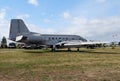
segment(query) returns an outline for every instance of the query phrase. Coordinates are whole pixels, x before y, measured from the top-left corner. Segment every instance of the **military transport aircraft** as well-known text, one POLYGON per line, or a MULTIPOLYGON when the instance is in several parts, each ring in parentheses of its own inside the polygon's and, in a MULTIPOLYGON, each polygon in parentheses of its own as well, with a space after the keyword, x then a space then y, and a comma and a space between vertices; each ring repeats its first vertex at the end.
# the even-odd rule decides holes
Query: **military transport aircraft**
POLYGON ((22 19, 12 19, 11 22, 10 26, 9 39, 17 42, 21 42, 26 44, 27 45, 43 46, 46 46, 52 48, 53 52, 54 50, 55 52, 56 48, 67 48, 69 49, 73 47, 78 48, 79 51, 79 48, 84 46, 85 47, 92 47, 96 45, 100 45, 105 43, 103 42, 86 42, 88 41, 84 38, 80 36, 76 35, 66 35, 50 34, 42 34, 34 32, 30 32, 26 26, 22 19))

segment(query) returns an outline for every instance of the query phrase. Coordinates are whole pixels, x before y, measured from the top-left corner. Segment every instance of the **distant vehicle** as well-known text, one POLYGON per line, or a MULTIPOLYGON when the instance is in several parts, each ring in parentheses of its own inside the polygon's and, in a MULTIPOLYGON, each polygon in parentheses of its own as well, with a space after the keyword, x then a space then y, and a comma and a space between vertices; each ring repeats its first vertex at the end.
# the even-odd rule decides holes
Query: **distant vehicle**
POLYGON ((14 43, 9 43, 8 49, 9 48, 16 48, 16 44, 14 43))
POLYGON ((24 23, 23 20, 19 19, 12 19, 11 22, 10 26, 9 39, 17 42, 21 42, 26 44, 27 47, 27 44, 29 48, 30 45, 41 46, 46 46, 52 48, 53 52, 54 50, 55 52, 56 48, 67 48, 69 49, 73 47, 78 48, 79 51, 79 48, 85 46, 83 47, 94 46, 97 44, 102 44, 105 42, 86 42, 88 41, 84 38, 80 36, 76 35, 66 35, 50 34, 42 34, 34 32, 30 32, 24 23))

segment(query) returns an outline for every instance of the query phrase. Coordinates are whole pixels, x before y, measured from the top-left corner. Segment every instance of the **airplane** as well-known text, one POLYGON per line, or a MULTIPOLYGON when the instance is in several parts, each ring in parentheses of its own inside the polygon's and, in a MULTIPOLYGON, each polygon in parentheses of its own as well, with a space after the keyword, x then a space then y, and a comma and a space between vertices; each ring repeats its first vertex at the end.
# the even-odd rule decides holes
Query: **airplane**
POLYGON ((27 45, 43 46, 46 46, 51 48, 53 52, 54 51, 58 48, 68 48, 69 51, 70 49, 70 48, 74 47, 79 49, 81 47, 95 47, 93 46, 104 44, 104 42, 86 42, 88 41, 84 38, 80 36, 76 35, 64 35, 60 34, 62 35, 56 34, 42 34, 34 32, 30 32, 29 30, 22 19, 11 19, 10 27, 9 38, 11 40, 17 42, 25 43, 27 47, 27 45))

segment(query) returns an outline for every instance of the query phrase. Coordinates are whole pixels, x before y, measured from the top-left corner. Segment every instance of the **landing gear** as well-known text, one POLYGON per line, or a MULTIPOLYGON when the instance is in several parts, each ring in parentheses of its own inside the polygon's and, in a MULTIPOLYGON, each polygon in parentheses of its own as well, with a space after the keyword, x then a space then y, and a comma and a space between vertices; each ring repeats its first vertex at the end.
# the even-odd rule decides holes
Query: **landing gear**
POLYGON ((53 45, 51 49, 52 52, 55 52, 56 50, 56 45, 53 45))
POLYGON ((68 47, 68 51, 71 51, 70 47, 69 49, 68 47))
POLYGON ((80 50, 78 47, 77 49, 78 53, 80 50))

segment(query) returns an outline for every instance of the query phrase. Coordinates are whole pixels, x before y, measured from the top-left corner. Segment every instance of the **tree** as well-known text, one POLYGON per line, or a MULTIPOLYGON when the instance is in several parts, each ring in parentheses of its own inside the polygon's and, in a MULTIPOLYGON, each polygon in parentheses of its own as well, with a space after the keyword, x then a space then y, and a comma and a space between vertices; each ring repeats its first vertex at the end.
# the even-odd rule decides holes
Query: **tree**
POLYGON ((115 42, 112 42, 111 45, 112 49, 115 49, 115 42))
POLYGON ((120 46, 120 42, 118 42, 119 47, 120 46))
POLYGON ((3 36, 1 43, 1 47, 3 48, 7 48, 7 41, 5 37, 3 36))

